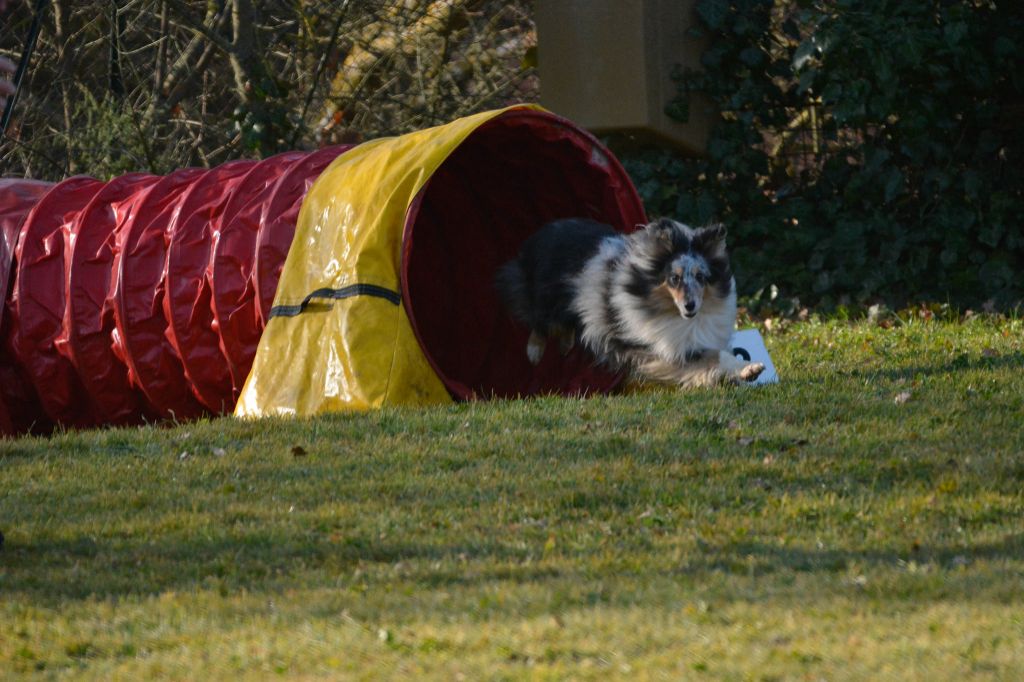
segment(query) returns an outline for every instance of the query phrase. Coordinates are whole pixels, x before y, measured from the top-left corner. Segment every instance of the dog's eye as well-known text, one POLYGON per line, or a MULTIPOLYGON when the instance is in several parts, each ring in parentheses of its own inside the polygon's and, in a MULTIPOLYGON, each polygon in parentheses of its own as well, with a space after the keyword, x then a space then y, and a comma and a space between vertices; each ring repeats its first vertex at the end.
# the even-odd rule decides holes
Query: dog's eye
POLYGON ((697 282, 701 285, 705 284, 707 280, 707 278, 705 274, 701 272, 700 272, 696 274, 696 278, 697 282))
POLYGON ((668 283, 671 287, 675 288, 679 286, 681 282, 681 277, 677 274, 672 274, 668 279, 668 283))

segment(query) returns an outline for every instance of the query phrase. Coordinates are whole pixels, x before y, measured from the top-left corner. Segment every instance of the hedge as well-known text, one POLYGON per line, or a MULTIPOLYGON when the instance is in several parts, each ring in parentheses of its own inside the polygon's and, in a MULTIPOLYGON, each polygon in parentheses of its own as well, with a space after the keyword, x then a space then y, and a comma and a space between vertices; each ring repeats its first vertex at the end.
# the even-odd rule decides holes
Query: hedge
POLYGON ((799 2, 701 0, 696 4, 701 26, 690 35, 708 41, 700 72, 678 72, 678 95, 666 105, 668 114, 685 121, 691 92, 710 98, 722 112, 704 158, 687 158, 663 148, 624 152, 624 162, 642 192, 650 214, 670 214, 695 223, 719 219, 729 225, 741 292, 749 294, 773 284, 789 295, 820 304, 875 301, 897 306, 914 299, 944 300, 957 305, 1012 305, 1024 296, 1024 229, 1024 14, 1014 2, 951 0, 842 0, 799 2))

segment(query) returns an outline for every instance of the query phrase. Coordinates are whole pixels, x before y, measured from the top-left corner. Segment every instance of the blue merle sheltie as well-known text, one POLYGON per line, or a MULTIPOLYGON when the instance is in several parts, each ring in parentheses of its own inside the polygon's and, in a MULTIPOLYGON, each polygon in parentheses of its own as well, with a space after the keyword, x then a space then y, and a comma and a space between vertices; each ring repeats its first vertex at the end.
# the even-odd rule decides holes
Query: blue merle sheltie
POLYGON ((659 219, 629 235, 619 234, 609 226, 589 219, 573 218, 550 222, 523 242, 519 256, 503 265, 496 274, 496 287, 509 312, 531 330, 526 350, 530 362, 539 364, 549 339, 556 340, 564 355, 579 341, 605 367, 629 370, 636 378, 689 386, 707 386, 725 382, 753 381, 764 369, 762 363, 747 363, 733 356, 728 346, 736 320, 736 293, 722 225, 693 228, 669 219, 659 219))

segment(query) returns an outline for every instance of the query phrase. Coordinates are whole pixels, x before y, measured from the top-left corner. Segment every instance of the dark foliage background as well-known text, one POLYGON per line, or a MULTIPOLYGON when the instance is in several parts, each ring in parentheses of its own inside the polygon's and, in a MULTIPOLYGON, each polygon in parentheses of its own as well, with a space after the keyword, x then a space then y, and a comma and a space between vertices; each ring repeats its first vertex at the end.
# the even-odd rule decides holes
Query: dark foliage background
POLYGON ((913 299, 945 300, 958 305, 1012 305, 1024 295, 1024 69, 1024 7, 1019 2, 967 0, 836 0, 801 2, 699 0, 698 11, 703 28, 694 34, 709 41, 701 73, 679 73, 679 97, 668 105, 669 114, 685 118, 688 92, 706 93, 723 112, 704 159, 686 159, 663 149, 624 154, 625 162, 644 195, 650 214, 674 214, 696 223, 719 218, 730 226, 743 291, 749 294, 774 284, 785 294, 824 304, 883 301, 897 306, 913 299))
MULTIPOLYGON (((669 114, 685 120, 690 93, 710 97, 722 113, 704 159, 686 158, 668 149, 618 150, 653 215, 672 215, 693 223, 722 219, 731 230, 740 288, 747 295, 771 288, 811 304, 886 302, 894 306, 918 299, 1008 307, 1024 298, 1024 122, 1024 6, 1016 0, 697 0, 701 28, 692 37, 707 42, 702 71, 678 73, 679 96, 665 105, 669 114)), ((103 178, 130 171, 167 172, 176 168, 401 133, 516 101, 536 101, 538 90, 530 0, 294 0, 51 0, 10 135, 0 141, 0 174, 56 179, 80 172, 103 178)), ((16 0, 0 20, 0 53, 18 59, 34 2, 16 0)))

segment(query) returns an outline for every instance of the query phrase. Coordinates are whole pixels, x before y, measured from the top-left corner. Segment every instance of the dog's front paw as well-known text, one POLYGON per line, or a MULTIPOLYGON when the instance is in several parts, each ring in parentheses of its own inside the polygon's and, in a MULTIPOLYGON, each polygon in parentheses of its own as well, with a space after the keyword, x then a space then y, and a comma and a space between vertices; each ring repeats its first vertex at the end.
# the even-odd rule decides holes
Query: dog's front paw
POLYGON ((745 365, 739 372, 739 378, 744 381, 751 382, 757 379, 765 369, 765 364, 757 362, 745 365))

